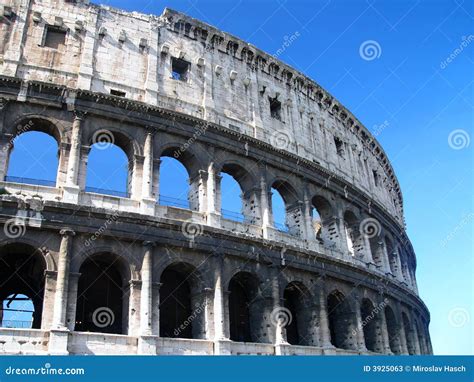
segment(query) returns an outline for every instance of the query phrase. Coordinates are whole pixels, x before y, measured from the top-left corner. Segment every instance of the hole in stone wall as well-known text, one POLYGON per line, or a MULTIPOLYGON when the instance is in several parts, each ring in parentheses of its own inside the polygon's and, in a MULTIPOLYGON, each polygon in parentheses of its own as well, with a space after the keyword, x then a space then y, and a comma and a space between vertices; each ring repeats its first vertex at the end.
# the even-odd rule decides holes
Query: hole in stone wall
POLYGON ((173 79, 178 80, 185 82, 189 81, 188 80, 190 67, 190 63, 187 61, 177 58, 173 57, 171 58, 172 62, 172 71, 171 75, 173 79))
POLYGON ((67 32, 62 28, 55 26, 50 25, 46 26, 45 35, 44 46, 55 49, 59 49, 65 46, 66 36, 67 32))
POLYGON ((276 119, 281 121, 281 114, 282 106, 280 101, 278 101, 277 97, 273 98, 269 97, 270 107, 270 114, 272 118, 276 119))

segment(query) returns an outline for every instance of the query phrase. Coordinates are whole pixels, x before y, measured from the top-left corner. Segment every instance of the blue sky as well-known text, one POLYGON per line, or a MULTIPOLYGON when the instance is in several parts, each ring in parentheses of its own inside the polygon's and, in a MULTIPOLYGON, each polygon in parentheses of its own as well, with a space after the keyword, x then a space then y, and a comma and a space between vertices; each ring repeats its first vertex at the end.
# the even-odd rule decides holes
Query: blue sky
MULTIPOLYGON (((298 36, 278 57, 314 79, 354 113, 367 128, 376 134, 394 167, 403 191, 407 228, 418 258, 417 277, 421 296, 430 309, 432 321, 430 327, 435 354, 473 354, 472 332, 473 308, 473 162, 473 116, 474 10, 470 1, 282 1, 201 1, 111 0, 103 3, 120 8, 159 15, 166 6, 186 13, 233 34, 272 54, 276 53, 291 36, 298 36), (360 48, 368 41, 377 48, 375 57, 361 53, 360 48)), ((98 173, 94 187, 120 189, 123 185, 115 183, 115 177, 105 184, 100 182, 108 171, 104 165, 104 174, 98 173)), ((173 186, 163 186, 162 193, 182 198, 183 182, 175 181, 173 186)), ((42 170, 28 170, 20 166, 10 169, 9 175, 39 177, 42 170)), ((163 167, 171 177, 179 173, 172 163, 163 167)), ((37 145, 36 158, 41 154, 41 145, 37 145)), ((21 144, 16 147, 16 155, 21 155, 21 144)))

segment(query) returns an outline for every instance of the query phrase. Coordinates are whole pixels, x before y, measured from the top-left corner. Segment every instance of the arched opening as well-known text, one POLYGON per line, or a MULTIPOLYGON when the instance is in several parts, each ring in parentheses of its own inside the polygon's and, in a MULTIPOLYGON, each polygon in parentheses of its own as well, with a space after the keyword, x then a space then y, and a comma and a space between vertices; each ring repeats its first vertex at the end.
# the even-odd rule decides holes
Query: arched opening
POLYGON ((328 295, 327 301, 328 319, 331 338, 331 343, 337 348, 349 350, 356 350, 357 348, 354 335, 357 329, 354 320, 355 318, 350 305, 348 301, 342 293, 338 291, 335 291, 328 295))
POLYGON ((276 189, 272 188, 271 191, 271 196, 272 211, 273 221, 274 227, 280 231, 284 232, 288 232, 288 227, 286 223, 286 209, 284 200, 280 193, 276 189))
POLYGON ((199 209, 199 179, 197 179, 197 166, 195 158, 187 152, 182 153, 179 149, 169 148, 162 152, 160 160, 159 179, 159 204, 161 205, 179 208, 197 210, 199 209), (181 153, 179 157, 176 153, 181 153))
POLYGON ((332 207, 328 201, 324 197, 318 196, 312 197, 312 221, 314 229, 315 229, 316 237, 321 243, 329 247, 334 246, 337 241, 338 236, 337 225, 336 221, 332 217, 334 216, 332 207))
POLYGON ((8 244, 0 249, 0 298, 2 309, 0 316, 2 320, 2 327, 27 327, 40 330, 41 326, 44 294, 45 280, 44 276, 46 268, 45 260, 40 253, 34 248, 25 244, 8 244))
POLYGON ((126 271, 126 267, 118 257, 110 253, 101 253, 90 257, 85 261, 80 268, 80 274, 78 286, 78 291, 76 315, 75 330, 77 331, 110 333, 117 334, 127 334, 127 329, 126 321, 127 319, 127 309, 128 305, 125 300, 126 296, 126 284, 130 278, 126 271))
POLYGON ((230 339, 234 341, 243 342, 262 342, 260 332, 263 314, 263 307, 256 299, 258 292, 258 281, 256 277, 249 273, 245 272, 238 272, 231 280, 228 287, 229 293, 229 310, 230 332, 230 339))
POLYGON ((397 321, 394 312, 388 305, 385 309, 385 314, 388 334, 390 347, 392 353, 397 354, 401 354, 400 334, 399 325, 397 321))
POLYGON ((160 290, 160 336, 171 338, 204 338, 204 334, 205 330, 204 325, 205 320, 204 316, 205 302, 203 297, 191 292, 198 289, 199 278, 196 269, 189 264, 181 263, 177 263, 169 266, 165 269, 161 275, 160 281, 161 285, 160 290))
POLYGON ((402 316, 402 318, 404 329, 406 340, 408 352, 411 356, 412 355, 416 354, 416 349, 413 329, 411 326, 410 321, 407 315, 403 311, 402 316))
POLYGON ((303 285, 295 282, 288 284, 284 291, 284 306, 291 313, 286 328, 286 334, 288 343, 295 345, 310 345, 310 334, 312 313, 310 304, 309 303, 311 300, 309 292, 303 285))
POLYGON ((238 182, 230 175, 222 171, 221 186, 221 214, 224 219, 235 220, 235 221, 244 222, 242 195, 242 191, 238 182))
POLYGON ((249 193, 250 188, 254 186, 253 182, 247 171, 237 164, 227 163, 222 166, 221 173, 222 177, 220 186, 221 204, 221 213, 224 218, 241 222, 245 221, 250 223, 254 223, 252 216, 254 215, 252 203, 253 205, 252 197, 249 193))
POLYGON ((131 189, 132 169, 132 163, 129 159, 124 149, 108 141, 106 143, 100 142, 93 144, 88 156, 86 180, 86 191, 89 192, 109 195, 121 197, 129 197, 131 189))
POLYGON ((40 131, 27 131, 17 136, 14 140, 13 145, 13 149, 10 154, 8 162, 8 170, 5 180, 11 182, 31 184, 51 187, 55 187, 57 178, 59 161, 59 150, 57 138, 49 133, 40 131))
POLYGON ((345 235, 348 249, 350 255, 355 257, 362 258, 364 253, 364 241, 362 236, 360 232, 358 220, 354 213, 350 211, 346 211, 344 215, 344 219, 345 235))
POLYGON ((9 328, 17 328, 28 329, 32 328, 33 323, 34 307, 32 299, 23 294, 11 294, 4 300, 2 305, 0 308, 0 327, 9 328))
POLYGON ((285 181, 277 180, 272 184, 271 191, 272 196, 271 201, 273 219, 275 228, 279 230, 295 236, 299 236, 303 222, 302 213, 298 200, 297 193, 291 185, 285 181))
POLYGON ((379 310, 375 308, 374 304, 368 299, 364 298, 361 304, 361 314, 364 336, 365 343, 366 347, 369 351, 378 352, 382 352, 383 348, 380 342, 380 322, 378 314, 379 310))

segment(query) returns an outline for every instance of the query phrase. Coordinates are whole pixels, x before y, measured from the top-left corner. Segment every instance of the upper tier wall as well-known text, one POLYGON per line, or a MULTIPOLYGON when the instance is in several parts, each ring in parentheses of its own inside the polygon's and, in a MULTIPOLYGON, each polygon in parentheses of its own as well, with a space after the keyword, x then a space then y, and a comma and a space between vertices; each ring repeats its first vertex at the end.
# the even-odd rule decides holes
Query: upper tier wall
POLYGON ((168 9, 159 17, 121 11, 102 6, 56 0, 45 0, 40 4, 34 4, 32 0, 7 0, 11 4, 2 9, 4 16, 0 23, 0 74, 19 77, 24 80, 36 80, 109 94, 112 90, 124 92, 125 97, 193 115, 265 141, 317 163, 350 182, 382 205, 403 225, 403 202, 398 183, 387 157, 372 135, 361 125, 353 115, 317 84, 275 58, 232 36, 180 13, 168 9), (65 43, 56 49, 45 46, 47 27, 53 25, 67 31, 65 43), (172 79, 172 58, 180 58, 190 63, 186 82, 172 79), (278 118, 271 114, 271 99, 276 99, 277 110, 278 118))

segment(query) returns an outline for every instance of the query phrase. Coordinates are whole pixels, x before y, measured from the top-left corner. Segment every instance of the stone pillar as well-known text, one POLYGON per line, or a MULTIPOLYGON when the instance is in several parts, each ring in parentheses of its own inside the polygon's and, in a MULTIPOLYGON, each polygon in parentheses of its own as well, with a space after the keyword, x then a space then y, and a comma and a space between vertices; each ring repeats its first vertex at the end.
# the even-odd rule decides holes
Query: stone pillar
POLYGON ((252 225, 261 226, 261 208, 259 200, 260 199, 261 191, 259 187, 256 186, 252 188, 247 190, 243 193, 243 207, 242 212, 244 216, 244 222, 252 225))
POLYGON ((141 271, 141 277, 142 281, 140 299, 140 336, 138 342, 138 354, 156 354, 156 343, 152 337, 152 304, 153 292, 152 281, 153 259, 153 252, 154 242, 143 242, 144 252, 141 271))
POLYGON ((211 162, 208 168, 207 191, 207 209, 208 225, 216 227, 220 227, 220 202, 219 204, 220 196, 219 194, 220 190, 220 175, 216 174, 215 170, 215 166, 213 162, 211 162))
POLYGON ((412 320, 414 339, 415 353, 416 355, 420 355, 422 354, 421 349, 419 338, 418 328, 416 324, 416 322, 413 317, 414 315, 413 311, 412 314, 412 320))
POLYGON ((156 202, 154 197, 153 199, 153 166, 154 162, 153 155, 153 137, 154 139, 153 131, 149 128, 147 128, 146 133, 144 147, 144 156, 142 176, 142 184, 141 213, 154 216, 155 212, 155 206, 156 202))
MULTIPOLYGON (((409 355, 407 340, 407 333, 406 333, 402 315, 400 313, 399 317, 400 325, 400 331, 399 329, 400 336, 400 346, 401 354, 404 355, 409 355)), ((398 307, 398 311, 400 312, 400 307, 398 307)))
POLYGON ((308 242, 316 243, 316 234, 313 226, 312 211, 312 204, 311 199, 308 193, 307 184, 305 184, 304 193, 304 199, 303 204, 304 202, 303 210, 305 225, 305 229, 306 233, 305 237, 308 242))
POLYGON ((359 352, 366 353, 368 350, 365 343, 365 339, 362 320, 360 300, 360 296, 358 293, 354 295, 354 305, 356 321, 356 333, 357 347, 359 351, 359 352))
POLYGON ((152 335, 152 288, 153 252, 154 242, 143 242, 144 252, 141 273, 142 283, 140 301, 140 335, 152 335))
POLYGON ((331 349, 335 347, 331 344, 331 336, 329 326, 328 314, 327 310, 326 295, 324 286, 320 286, 319 293, 320 327, 320 343, 323 348, 327 348, 331 349))
POLYGON ((204 214, 207 213, 208 188, 208 172, 203 170, 199 170, 196 175, 190 178, 190 185, 188 198, 189 200, 190 209, 194 211, 198 211, 204 214))
POLYGON ((160 334, 160 288, 162 285, 162 283, 154 282, 152 284, 152 335, 157 336, 161 335, 160 334))
POLYGON ((69 331, 66 325, 66 314, 67 308, 68 286, 70 254, 72 242, 72 238, 75 233, 69 229, 64 229, 60 231, 62 237, 60 247, 58 262, 58 268, 53 310, 53 320, 50 332, 50 339, 48 347, 49 354, 60 355, 68 355, 68 339, 69 331))
POLYGON ((67 168, 66 183, 63 194, 63 201, 70 203, 77 204, 79 200, 80 189, 79 184, 79 176, 82 140, 82 125, 85 117, 85 113, 79 112, 75 112, 75 115, 72 127, 71 140, 71 144, 70 148, 67 168))
POLYGON ((2 133, 0 136, 0 181, 4 181, 7 174, 10 154, 12 150, 14 137, 12 134, 8 134, 2 133))
POLYGON ((262 222, 263 235, 264 239, 269 237, 268 228, 273 227, 273 221, 271 208, 271 204, 270 202, 271 198, 267 183, 266 178, 263 173, 260 178, 260 189, 261 193, 260 198, 260 202, 262 222))
POLYGON ((390 343, 387 324, 386 320, 385 311, 384 305, 382 303, 382 298, 379 302, 379 306, 383 306, 380 311, 380 316, 381 330, 383 347, 385 354, 392 354, 391 348, 390 347, 390 343))
POLYGON ((215 282, 213 307, 214 313, 214 331, 215 355, 230 354, 229 341, 229 335, 227 330, 225 306, 227 305, 225 300, 227 296, 225 289, 223 278, 224 268, 224 262, 221 254, 216 254, 213 256, 214 272, 214 282, 215 282))
POLYGON ((274 326, 274 343, 276 347, 275 350, 277 355, 281 355, 282 353, 279 347, 281 345, 288 344, 287 339, 286 330, 284 326, 285 322, 286 314, 282 309, 285 307, 281 298, 279 277, 280 275, 280 271, 279 267, 272 267, 272 301, 273 303, 271 315, 271 321, 274 326), (282 315, 282 319, 280 319, 280 315, 282 315))
POLYGON ((388 274, 391 274, 390 261, 388 254, 387 248, 385 243, 386 242, 382 240, 378 242, 378 244, 381 248, 381 252, 384 266, 384 272, 388 274))
POLYGON ((58 262, 58 267, 54 305, 53 322, 52 327, 55 329, 59 329, 63 330, 66 329, 66 315, 68 291, 69 267, 71 247, 72 245, 72 237, 76 234, 71 230, 67 228, 60 231, 62 237, 61 240, 58 262))
POLYGON ((143 164, 145 159, 143 156, 134 154, 132 158, 132 163, 129 163, 129 167, 128 180, 129 183, 127 188, 130 198, 134 200, 141 200, 141 193, 142 183, 141 185, 142 178, 143 164))
POLYGON ((69 286, 68 303, 66 316, 66 320, 67 328, 71 331, 75 331, 76 313, 77 304, 78 282, 81 275, 80 273, 69 273, 69 280, 68 284, 69 286))

